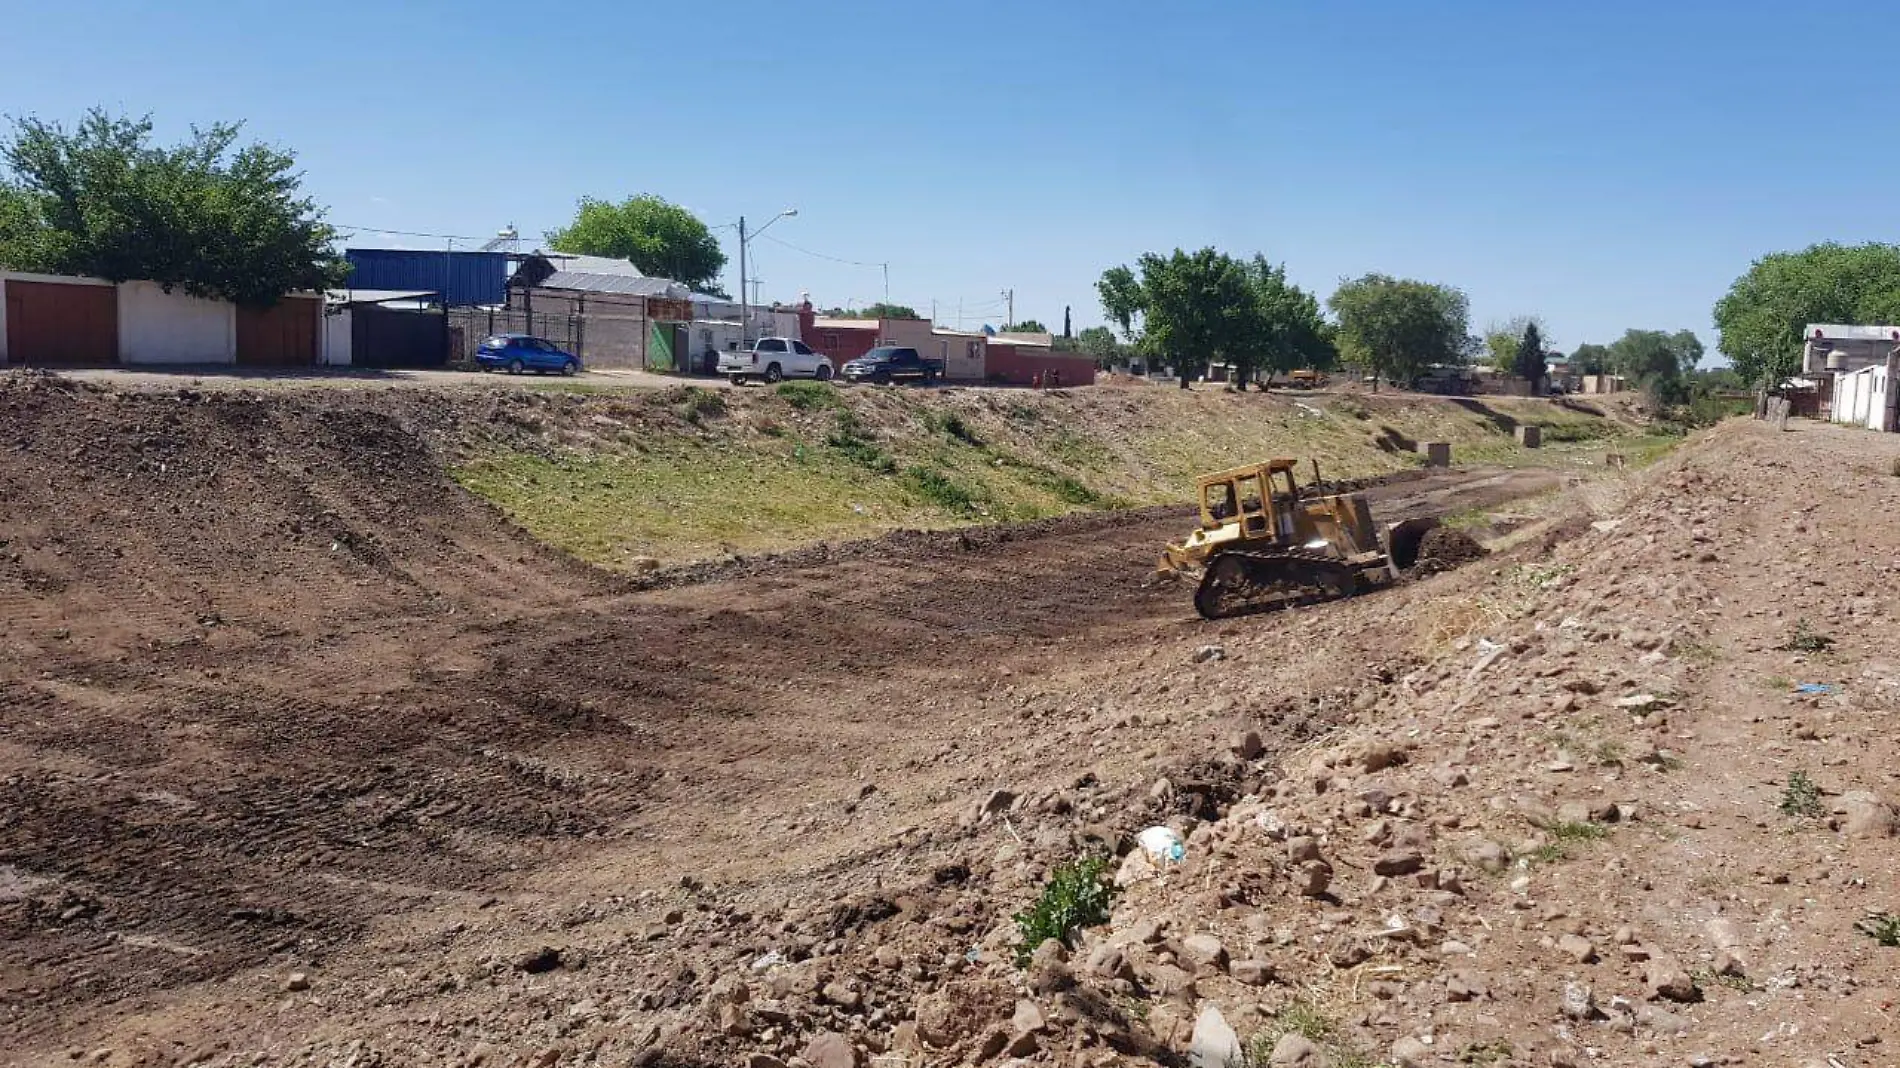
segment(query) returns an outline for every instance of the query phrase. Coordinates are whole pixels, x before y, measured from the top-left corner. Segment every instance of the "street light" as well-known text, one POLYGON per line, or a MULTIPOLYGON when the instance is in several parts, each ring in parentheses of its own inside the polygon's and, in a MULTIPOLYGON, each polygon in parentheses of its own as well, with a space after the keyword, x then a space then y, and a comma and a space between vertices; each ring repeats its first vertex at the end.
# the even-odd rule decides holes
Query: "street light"
POLYGON ((739 285, 741 296, 741 348, 750 351, 750 346, 744 344, 750 329, 749 318, 749 305, 747 289, 746 252, 749 241, 781 219, 798 215, 795 207, 781 212, 748 236, 745 217, 741 216, 738 222, 739 238, 739 285))

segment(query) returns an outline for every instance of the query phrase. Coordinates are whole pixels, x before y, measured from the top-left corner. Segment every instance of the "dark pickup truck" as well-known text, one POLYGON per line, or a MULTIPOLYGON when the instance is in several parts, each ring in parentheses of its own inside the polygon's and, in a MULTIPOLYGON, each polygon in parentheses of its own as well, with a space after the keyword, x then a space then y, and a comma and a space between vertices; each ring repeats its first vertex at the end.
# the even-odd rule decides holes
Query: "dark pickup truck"
POLYGON ((907 347, 880 347, 845 363, 839 374, 846 380, 852 382, 870 381, 875 383, 886 384, 898 379, 910 379, 928 385, 942 378, 946 370, 945 361, 922 356, 916 349, 907 347))

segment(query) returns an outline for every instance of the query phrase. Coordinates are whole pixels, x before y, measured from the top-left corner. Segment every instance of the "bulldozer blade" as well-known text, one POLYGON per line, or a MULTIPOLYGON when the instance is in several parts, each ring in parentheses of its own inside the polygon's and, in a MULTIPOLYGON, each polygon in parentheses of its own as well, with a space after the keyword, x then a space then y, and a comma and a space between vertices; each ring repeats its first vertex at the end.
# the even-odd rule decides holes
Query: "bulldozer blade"
POLYGON ((1437 517, 1426 516, 1413 518, 1394 523, 1387 528, 1385 539, 1387 553, 1391 568, 1395 573, 1410 570, 1418 561, 1421 544, 1428 533, 1441 525, 1437 517))

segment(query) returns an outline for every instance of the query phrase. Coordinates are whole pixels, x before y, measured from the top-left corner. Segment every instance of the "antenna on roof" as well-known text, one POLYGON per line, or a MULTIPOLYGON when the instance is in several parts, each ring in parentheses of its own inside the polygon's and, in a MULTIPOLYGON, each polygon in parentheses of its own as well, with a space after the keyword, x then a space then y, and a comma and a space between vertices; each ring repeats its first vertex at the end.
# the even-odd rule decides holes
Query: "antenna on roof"
POLYGON ((480 251, 487 252, 503 250, 504 246, 508 252, 517 252, 519 243, 519 233, 514 224, 511 223, 497 232, 495 237, 482 246, 480 251))

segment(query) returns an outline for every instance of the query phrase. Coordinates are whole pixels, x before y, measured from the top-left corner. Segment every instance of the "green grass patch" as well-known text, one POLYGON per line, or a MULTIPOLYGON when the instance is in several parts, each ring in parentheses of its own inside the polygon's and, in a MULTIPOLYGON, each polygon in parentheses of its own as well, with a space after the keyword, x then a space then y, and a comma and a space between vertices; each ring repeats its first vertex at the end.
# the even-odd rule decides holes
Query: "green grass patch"
POLYGON ((934 433, 941 435, 961 444, 973 447, 981 447, 985 444, 975 431, 958 412, 925 411, 924 416, 925 425, 934 433))
POLYGON ((868 430, 854 412, 846 408, 838 413, 834 430, 825 438, 825 444, 849 461, 878 474, 895 474, 898 469, 897 460, 870 438, 868 430))
POLYGON ((1856 929, 1872 939, 1881 947, 1900 948, 1900 915, 1880 913, 1856 923, 1856 929))
POLYGON ((903 482, 906 489, 922 501, 954 513, 973 515, 984 509, 988 502, 988 496, 984 491, 958 480, 939 470, 920 466, 913 466, 904 471, 903 482))
POLYGON ((1017 955, 1017 966, 1026 966, 1035 949, 1047 941, 1055 940, 1072 949, 1073 936, 1084 927, 1095 926, 1108 922, 1111 905, 1117 889, 1108 873, 1109 859, 1103 856, 1091 856, 1057 867, 1035 903, 1013 917, 1021 937, 1017 955))
POLYGON ((1105 442, 1091 436, 1067 429, 1058 430, 1042 446, 1052 457, 1073 467, 1089 471, 1104 471, 1111 465, 1113 453, 1105 442))
POLYGON ((1804 771, 1796 770, 1789 774, 1778 809, 1787 816, 1817 818, 1825 814, 1819 787, 1804 771))
POLYGON ((728 405, 722 393, 693 386, 687 386, 682 391, 679 409, 681 417, 690 423, 699 424, 706 419, 722 416, 728 412, 728 405))
POLYGON ((793 381, 780 383, 776 388, 776 394, 794 408, 806 412, 846 408, 845 403, 834 386, 814 381, 793 381))

